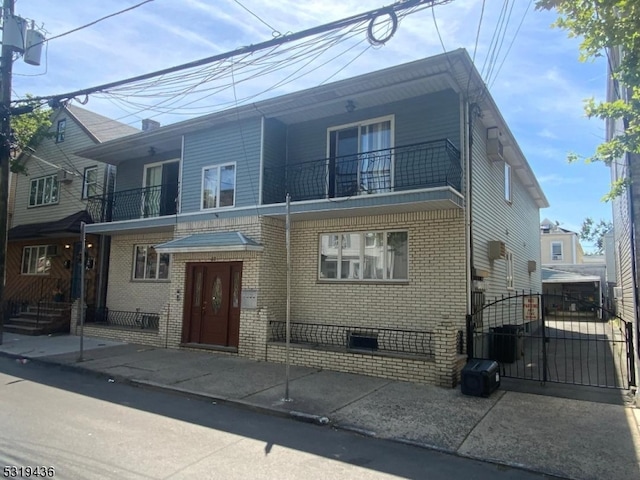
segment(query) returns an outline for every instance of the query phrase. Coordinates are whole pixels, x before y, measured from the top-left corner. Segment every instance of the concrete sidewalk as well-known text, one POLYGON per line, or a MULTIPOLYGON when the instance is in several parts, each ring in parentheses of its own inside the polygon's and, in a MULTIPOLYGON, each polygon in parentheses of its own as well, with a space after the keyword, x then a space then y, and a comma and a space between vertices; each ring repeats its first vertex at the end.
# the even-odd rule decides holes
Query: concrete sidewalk
POLYGON ((169 350, 91 338, 84 340, 84 361, 78 362, 79 338, 70 336, 28 337, 5 333, 0 354, 54 364, 102 375, 107 379, 153 388, 164 389, 314 422, 373 436, 433 448, 450 453, 574 479, 640 478, 640 410, 632 407, 623 392, 605 397, 605 402, 564 398, 500 389, 488 399, 464 396, 460 391, 364 376, 292 366, 290 370, 289 401, 285 401, 285 365, 254 361, 222 354, 184 350, 169 350))

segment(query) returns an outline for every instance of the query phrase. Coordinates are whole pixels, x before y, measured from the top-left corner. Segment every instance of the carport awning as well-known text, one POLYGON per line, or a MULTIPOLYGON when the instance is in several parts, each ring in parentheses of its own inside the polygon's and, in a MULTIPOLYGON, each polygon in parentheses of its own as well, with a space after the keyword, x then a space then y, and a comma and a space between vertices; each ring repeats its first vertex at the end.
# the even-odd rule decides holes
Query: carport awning
POLYGON ((177 239, 161 244, 155 246, 155 250, 161 253, 182 253, 205 252, 240 251, 263 251, 263 246, 241 233, 236 231, 229 232, 220 232, 195 234, 177 239))
POLYGON ((542 268, 541 272, 542 274, 542 283, 579 283, 600 282, 601 280, 600 276, 578 274, 578 273, 562 271, 553 269, 542 268))

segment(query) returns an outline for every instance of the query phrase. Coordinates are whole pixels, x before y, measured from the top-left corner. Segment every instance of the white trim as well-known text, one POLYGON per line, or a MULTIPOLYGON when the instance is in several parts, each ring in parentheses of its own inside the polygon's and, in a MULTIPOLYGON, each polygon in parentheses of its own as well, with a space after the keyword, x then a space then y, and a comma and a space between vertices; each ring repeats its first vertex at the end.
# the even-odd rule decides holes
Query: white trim
POLYGON ((99 183, 98 180, 98 165, 93 166, 89 166, 84 168, 83 175, 83 181, 82 188, 81 199, 84 200, 88 199, 87 190, 87 172, 91 170, 96 170, 96 177, 95 181, 96 191, 95 195, 99 195, 98 188, 99 183))
POLYGON ((555 240, 550 242, 550 260, 553 261, 563 261, 564 259, 564 242, 563 242, 559 240, 555 240), (560 247, 560 253, 559 255, 554 253, 554 248, 553 250, 554 245, 559 245, 560 247), (555 256, 559 256, 561 258, 554 258, 555 256))
POLYGON ((179 158, 175 158, 167 160, 152 163, 144 164, 142 188, 146 188, 147 169, 151 167, 155 167, 169 163, 176 163, 176 162, 180 164, 181 159, 179 158))
POLYGON ((176 210, 176 214, 180 214, 182 206, 183 184, 183 166, 184 162, 185 140, 185 135, 181 135, 181 151, 179 163, 178 186, 178 204, 176 210))
MULTIPOLYGON (((32 208, 45 206, 56 205, 60 203, 61 191, 61 185, 58 179, 58 174, 56 173, 41 176, 30 179, 27 201, 27 208, 32 208), (57 196, 55 202, 38 203, 31 204, 31 191, 33 182, 37 182, 42 179, 44 179, 46 184, 47 178, 52 178, 57 185, 57 196)), ((37 188, 36 191, 36 196, 35 200, 37 201, 37 188)), ((44 197, 44 189, 43 191, 43 199, 44 197)), ((53 182, 52 187, 53 189, 53 182)))
POLYGON ((133 255, 131 275, 131 281, 160 281, 158 282, 170 281, 171 277, 172 258, 169 255, 169 261, 167 269, 167 278, 159 278, 160 268, 160 255, 169 253, 167 252, 161 252, 157 250, 153 244, 143 243, 133 243, 133 255), (138 247, 145 247, 145 269, 144 271, 146 275, 146 268, 149 248, 154 248, 157 254, 156 269, 156 278, 146 278, 146 276, 142 278, 135 278, 137 262, 136 261, 137 251, 138 247))
MULTIPOLYGON (((237 194, 237 162, 225 162, 227 163, 215 164, 202 167, 201 173, 200 192, 199 198, 200 212, 210 212, 220 210, 224 210, 235 209, 235 202, 237 194), (209 170, 217 167, 218 173, 217 184, 218 190, 216 200, 216 207, 203 208, 203 200, 202 196, 204 187, 205 170, 209 170), (233 178, 234 185, 233 204, 228 206, 219 207, 220 201, 220 195, 221 175, 220 173, 222 168, 231 165, 234 167, 233 178)), ((196 211, 191 213, 197 213, 196 211)))
POLYGON ((503 193, 504 198, 507 203, 512 204, 513 202, 513 181, 512 168, 510 164, 506 161, 504 162, 503 173, 504 189, 503 193), (508 190, 508 197, 507 194, 507 188, 508 190))

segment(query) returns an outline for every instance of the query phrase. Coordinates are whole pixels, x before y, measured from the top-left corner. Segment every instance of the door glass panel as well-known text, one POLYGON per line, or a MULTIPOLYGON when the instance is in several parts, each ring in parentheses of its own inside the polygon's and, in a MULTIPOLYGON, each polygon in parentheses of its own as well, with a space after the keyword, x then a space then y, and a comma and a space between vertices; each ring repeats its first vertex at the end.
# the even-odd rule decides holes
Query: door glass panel
POLYGON ((342 234, 341 267, 340 278, 347 279, 356 279, 360 278, 360 244, 361 234, 342 234))
POLYGON ((358 127, 335 131, 336 158, 335 159, 335 190, 336 196, 348 196, 358 194, 358 127))
POLYGON ((391 121, 386 121, 361 127, 360 146, 360 185, 363 191, 370 193, 377 193, 390 191, 391 185, 391 121))
POLYGON ((219 312, 222 302, 222 280, 218 275, 213 282, 212 293, 211 299, 212 303, 211 303, 214 314, 216 314, 219 312))
POLYGON ((200 269, 196 274, 194 290, 193 305, 195 307, 200 307, 201 302, 202 290, 203 273, 200 269))
POLYGON ((144 208, 143 217, 155 217, 159 215, 160 209, 160 191, 162 180, 162 165, 146 168, 146 174, 144 196, 144 200, 143 202, 144 208))
POLYGON ((240 273, 239 271, 235 271, 233 275, 233 287, 232 304, 233 308, 239 308, 239 304, 240 282, 240 273))
POLYGON ((384 233, 380 232, 365 233, 364 264, 364 273, 363 278, 368 279, 384 279, 384 233))

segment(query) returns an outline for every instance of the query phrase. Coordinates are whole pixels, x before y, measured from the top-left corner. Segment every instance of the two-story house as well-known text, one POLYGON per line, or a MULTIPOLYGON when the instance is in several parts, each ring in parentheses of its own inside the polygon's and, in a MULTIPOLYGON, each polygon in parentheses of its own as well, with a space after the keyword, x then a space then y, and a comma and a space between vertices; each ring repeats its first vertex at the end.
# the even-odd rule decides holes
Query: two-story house
MULTIPOLYGON (((73 105, 66 105, 52 112, 51 135, 41 141, 35 150, 23 152, 19 160, 23 165, 27 174, 14 174, 12 178, 12 213, 7 245, 6 284, 3 297, 10 305, 9 311, 14 321, 5 328, 22 333, 46 333, 46 322, 37 321, 38 329, 25 319, 18 320, 19 315, 27 316, 31 312, 44 312, 43 303, 56 302, 56 310, 61 310, 79 296, 81 271, 80 226, 83 221, 87 223, 92 221, 86 211, 87 199, 95 195, 102 195, 114 186, 115 172, 113 166, 73 155, 77 150, 140 131, 137 129, 73 105)), ((100 303, 99 282, 106 284, 106 279, 98 274, 103 251, 109 246, 102 243, 99 236, 93 235, 87 237, 87 299, 90 304, 100 303)))
POLYGON ((579 235, 575 232, 563 228, 551 221, 545 218, 540 224, 540 235, 542 264, 550 266, 568 264, 579 264, 583 262, 584 255, 584 251, 579 240, 579 235))
POLYGON ((87 227, 87 233, 111 236, 106 310, 88 313, 85 333, 172 348, 206 348, 269 361, 285 361, 285 319, 290 311, 291 363, 450 386, 455 384, 466 358, 464 351, 465 314, 469 314, 474 291, 496 296, 517 290, 540 291, 540 245, 537 241, 539 210, 548 204, 530 167, 465 50, 460 50, 227 110, 84 149, 78 155, 118 166, 115 193, 94 199, 90 207, 95 223, 87 227))

